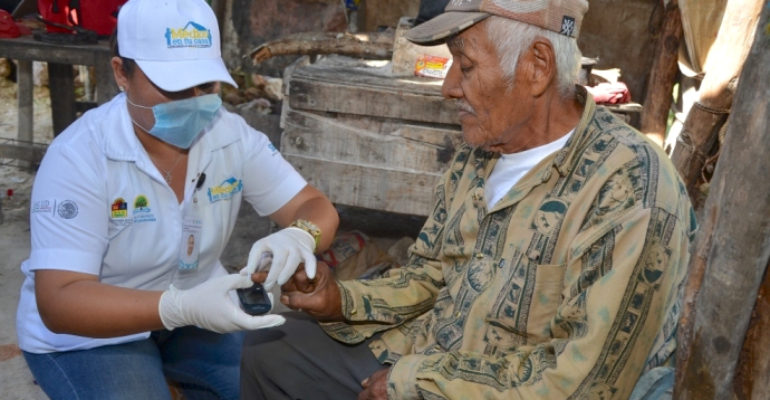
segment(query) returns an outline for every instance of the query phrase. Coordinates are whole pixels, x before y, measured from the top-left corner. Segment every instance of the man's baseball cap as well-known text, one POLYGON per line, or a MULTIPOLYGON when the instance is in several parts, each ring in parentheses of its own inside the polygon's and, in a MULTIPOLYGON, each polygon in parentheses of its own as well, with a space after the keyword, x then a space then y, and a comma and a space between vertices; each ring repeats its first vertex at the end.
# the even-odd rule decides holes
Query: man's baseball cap
POLYGON ((209 82, 218 81, 225 82, 237 87, 221 58, 220 35, 217 19, 211 7, 203 0, 130 0, 121 7, 118 15, 117 32, 118 47, 120 56, 135 60, 147 77, 156 85, 165 91, 178 91, 209 82))
POLYGON ((468 28, 490 16, 494 15, 519 21, 559 33, 569 37, 577 38, 584 15, 588 8, 588 0, 450 0, 443 13, 407 31, 406 38, 414 43, 427 44, 437 43, 468 28))

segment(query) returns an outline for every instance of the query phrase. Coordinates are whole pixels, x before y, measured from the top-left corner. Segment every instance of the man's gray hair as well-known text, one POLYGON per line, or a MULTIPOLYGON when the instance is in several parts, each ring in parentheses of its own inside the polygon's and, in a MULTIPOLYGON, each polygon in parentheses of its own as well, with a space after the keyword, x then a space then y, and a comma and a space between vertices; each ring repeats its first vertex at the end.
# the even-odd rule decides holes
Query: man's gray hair
POLYGON ((565 98, 574 93, 574 85, 577 84, 580 67, 581 53, 577 45, 576 39, 565 36, 558 33, 521 22, 497 16, 489 16, 487 24, 487 33, 491 41, 495 44, 500 61, 501 67, 505 76, 511 79, 512 85, 518 61, 523 49, 528 48, 538 36, 549 40, 553 48, 556 59, 556 83, 559 94, 565 98))

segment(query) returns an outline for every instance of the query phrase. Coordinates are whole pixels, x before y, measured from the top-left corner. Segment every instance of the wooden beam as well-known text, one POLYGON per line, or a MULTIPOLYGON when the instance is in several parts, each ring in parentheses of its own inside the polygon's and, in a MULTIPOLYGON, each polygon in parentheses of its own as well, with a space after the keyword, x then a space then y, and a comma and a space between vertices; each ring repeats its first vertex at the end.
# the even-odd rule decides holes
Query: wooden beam
POLYGON ((60 133, 76 119, 76 115, 74 93, 74 71, 72 65, 68 64, 52 63, 48 62, 49 83, 50 97, 52 113, 52 121, 54 136, 60 133))
POLYGON ((26 161, 33 165, 38 165, 44 156, 46 149, 46 145, 10 140, 0 140, 0 159, 10 159, 26 161))
POLYGON ((26 60, 18 60, 17 79, 18 123, 17 140, 29 142, 33 141, 33 91, 34 87, 32 73, 32 61, 26 60))
POLYGON ((263 62, 273 57, 284 55, 305 55, 328 54, 346 55, 358 58, 381 59, 388 59, 392 58, 394 36, 392 32, 347 33, 327 32, 305 32, 285 36, 278 39, 266 42, 251 50, 249 54, 255 65, 263 62))
POLYGON ((770 45, 770 37, 764 29, 770 21, 770 8, 765 8, 759 24, 755 24, 758 33, 742 71, 733 106, 733 114, 741 117, 731 119, 728 125, 725 143, 713 177, 703 213, 704 217, 695 244, 684 300, 683 317, 679 327, 676 380, 674 399, 724 399, 739 398, 734 382, 737 371, 741 370, 740 359, 752 313, 757 303, 759 288, 770 262, 770 200, 770 180, 766 179, 770 163, 767 153, 770 148, 770 137, 767 133, 767 127, 770 122, 770 87, 757 83, 765 82, 770 66, 770 52, 765 51, 770 45))
POLYGON ((770 399, 770 348, 770 300, 770 276, 767 272, 770 268, 770 264, 766 270, 764 280, 758 294, 756 303, 741 355, 735 383, 736 391, 738 398, 747 399, 770 399))
POLYGON ((665 139, 667 120, 673 98, 672 93, 678 70, 678 63, 679 47, 683 36, 682 21, 680 11, 677 0, 669 0, 665 8, 663 25, 658 40, 656 55, 652 65, 648 81, 648 88, 643 106, 640 123, 641 131, 656 143, 662 146, 665 139))

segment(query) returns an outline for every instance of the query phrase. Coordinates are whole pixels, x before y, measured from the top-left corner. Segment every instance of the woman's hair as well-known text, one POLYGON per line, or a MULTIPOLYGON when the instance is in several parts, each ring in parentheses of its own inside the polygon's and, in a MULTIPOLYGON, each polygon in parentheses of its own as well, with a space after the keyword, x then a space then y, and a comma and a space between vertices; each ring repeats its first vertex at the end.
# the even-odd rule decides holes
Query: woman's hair
POLYGON ((487 33, 490 40, 495 44, 503 73, 510 79, 512 85, 518 61, 523 50, 529 47, 537 37, 542 37, 551 42, 556 59, 556 78, 557 90, 562 97, 567 97, 574 92, 574 86, 577 82, 580 67, 581 53, 577 45, 576 39, 565 36, 558 33, 525 23, 497 16, 490 16, 487 25, 487 33))

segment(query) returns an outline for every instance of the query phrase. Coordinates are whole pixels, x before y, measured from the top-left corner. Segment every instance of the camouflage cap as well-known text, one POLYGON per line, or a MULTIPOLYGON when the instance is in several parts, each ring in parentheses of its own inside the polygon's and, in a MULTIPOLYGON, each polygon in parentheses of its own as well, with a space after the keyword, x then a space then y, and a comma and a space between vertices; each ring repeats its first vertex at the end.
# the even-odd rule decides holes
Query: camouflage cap
POLYGON ((425 44, 441 42, 447 38, 464 30, 490 16, 494 15, 519 21, 533 25, 559 33, 569 37, 577 38, 584 15, 588 8, 588 0, 451 0, 447 5, 443 13, 409 30, 406 34, 406 38, 414 43, 425 44))

